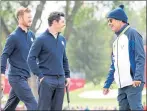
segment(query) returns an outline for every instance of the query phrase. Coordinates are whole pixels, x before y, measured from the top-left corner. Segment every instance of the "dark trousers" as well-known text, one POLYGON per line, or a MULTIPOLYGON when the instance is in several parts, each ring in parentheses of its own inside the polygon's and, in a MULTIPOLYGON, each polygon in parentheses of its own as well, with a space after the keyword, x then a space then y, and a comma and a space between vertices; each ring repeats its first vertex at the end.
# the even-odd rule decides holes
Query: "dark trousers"
POLYGON ((24 102, 25 106, 26 104, 27 110, 36 110, 37 108, 37 103, 34 96, 33 95, 33 94, 30 87, 29 86, 27 80, 27 78, 20 76, 8 76, 8 79, 11 86, 12 87, 9 94, 9 97, 5 106, 3 110, 7 110, 12 111, 10 110, 15 110, 15 109, 17 106, 19 102, 20 101, 24 102))
POLYGON ((58 77, 56 76, 45 76, 44 78, 39 85, 39 87, 38 91, 39 95, 38 110, 62 110, 63 101, 64 95, 65 79, 65 77, 63 76, 58 77))
POLYGON ((142 92, 144 85, 144 84, 143 82, 140 86, 134 87, 132 85, 122 88, 121 87, 118 91, 118 97, 117 97, 119 104, 119 110, 127 110, 125 111, 130 110, 134 110, 132 111, 136 110, 139 111, 143 110, 142 99, 142 92))

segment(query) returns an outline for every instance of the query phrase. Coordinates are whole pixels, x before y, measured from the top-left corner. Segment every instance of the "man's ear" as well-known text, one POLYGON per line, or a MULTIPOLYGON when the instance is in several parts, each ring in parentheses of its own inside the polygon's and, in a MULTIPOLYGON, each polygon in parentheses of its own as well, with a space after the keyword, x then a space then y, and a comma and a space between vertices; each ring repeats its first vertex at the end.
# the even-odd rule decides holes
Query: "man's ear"
POLYGON ((18 22, 21 18, 22 17, 18 16, 17 20, 18 22))
POLYGON ((55 24, 59 23, 55 20, 53 20, 53 24, 57 25, 55 24))
POLYGON ((18 21, 23 19, 21 18, 24 16, 18 16, 18 21))

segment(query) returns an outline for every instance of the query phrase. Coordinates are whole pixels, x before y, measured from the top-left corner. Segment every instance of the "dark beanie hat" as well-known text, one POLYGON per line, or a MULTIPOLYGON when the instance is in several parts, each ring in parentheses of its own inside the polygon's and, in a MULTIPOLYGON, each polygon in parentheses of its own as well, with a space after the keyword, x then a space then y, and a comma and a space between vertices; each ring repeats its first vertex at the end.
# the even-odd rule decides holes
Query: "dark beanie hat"
POLYGON ((120 5, 119 7, 115 9, 110 12, 109 13, 107 16, 107 18, 112 18, 123 21, 127 23, 128 18, 126 14, 123 9, 124 9, 124 5, 120 5))

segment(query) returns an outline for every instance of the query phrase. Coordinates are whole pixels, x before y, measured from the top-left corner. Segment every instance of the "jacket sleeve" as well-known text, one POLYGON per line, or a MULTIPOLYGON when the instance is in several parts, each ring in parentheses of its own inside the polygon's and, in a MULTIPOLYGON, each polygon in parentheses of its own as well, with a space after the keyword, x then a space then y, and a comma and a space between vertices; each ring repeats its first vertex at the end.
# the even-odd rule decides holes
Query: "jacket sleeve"
POLYGON ((37 39, 35 39, 33 43, 29 52, 28 58, 27 61, 30 68, 33 74, 37 75, 40 79, 41 77, 42 79, 43 75, 40 70, 37 64, 37 60, 38 56, 41 51, 42 45, 41 41, 38 37, 37 39))
POLYGON ((140 81, 144 80, 144 74, 145 60, 145 53, 143 45, 143 41, 142 37, 137 31, 133 31, 132 36, 134 36, 135 40, 134 38, 135 42, 135 48, 134 46, 135 54, 135 66, 136 64, 135 71, 134 80, 140 80, 140 81))
POLYGON ((6 43, 1 56, 1 73, 4 74, 5 74, 7 62, 7 60, 10 56, 14 50, 15 48, 15 41, 14 36, 11 35, 7 38, 6 43))
POLYGON ((111 58, 111 62, 112 60, 111 64, 107 78, 104 85, 104 88, 109 88, 114 80, 114 74, 115 70, 114 65, 113 54, 112 52, 111 58))
MULTIPOLYGON (((67 48, 65 48, 63 56, 63 66, 65 74, 66 79, 67 78, 70 78, 70 73, 69 66, 68 59, 66 55, 66 49, 67 48)), ((64 39, 65 47, 66 47, 66 41, 64 39)))

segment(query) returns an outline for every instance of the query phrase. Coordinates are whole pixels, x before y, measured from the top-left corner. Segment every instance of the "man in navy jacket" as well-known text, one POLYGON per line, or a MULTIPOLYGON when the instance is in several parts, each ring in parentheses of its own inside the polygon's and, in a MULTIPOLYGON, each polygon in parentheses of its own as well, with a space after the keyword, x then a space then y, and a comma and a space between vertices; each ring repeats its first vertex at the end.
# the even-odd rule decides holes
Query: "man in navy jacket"
POLYGON ((64 14, 60 12, 53 12, 49 15, 48 20, 49 27, 38 37, 37 37, 32 46, 29 53, 28 59, 28 63, 33 73, 38 76, 40 82, 39 87, 39 91, 38 89, 39 95, 38 110, 62 110, 63 99, 64 97, 65 80, 67 81, 65 86, 69 86, 70 82, 70 73, 67 56, 66 55, 66 48, 65 50, 66 45, 66 41, 64 37, 60 34, 61 30, 65 25, 65 21, 64 14))
POLYGON ((117 36, 113 44, 112 58, 112 62, 109 73, 104 85, 103 93, 106 94, 109 92, 109 88, 113 81, 115 80, 115 81, 119 88, 118 91, 118 97, 117 97, 119 105, 119 110, 143 110, 142 101, 142 92, 144 85, 145 82, 144 77, 145 54, 144 48, 143 47, 143 43, 142 36, 134 29, 129 26, 128 21, 127 23, 128 18, 126 14, 123 9, 125 5, 120 5, 119 7, 113 10, 109 13, 107 17, 108 19, 108 24, 112 30, 113 31, 114 31, 117 36))
POLYGON ((32 20, 31 9, 22 7, 17 10, 16 16, 18 20, 18 27, 11 33, 7 39, 4 49, 1 56, 1 86, 2 90, 4 90, 5 82, 5 73, 6 69, 7 59, 9 60, 10 65, 8 73, 8 80, 12 88, 11 89, 9 96, 9 98, 3 110, 15 110, 15 109, 19 102, 20 101, 24 102, 27 108, 27 110, 36 110, 37 108, 37 103, 30 88, 28 84, 28 79, 30 76, 30 71, 29 67, 27 63, 27 58, 29 51, 30 48, 34 38, 35 38, 34 34, 29 30, 27 29, 31 26, 32 20))

